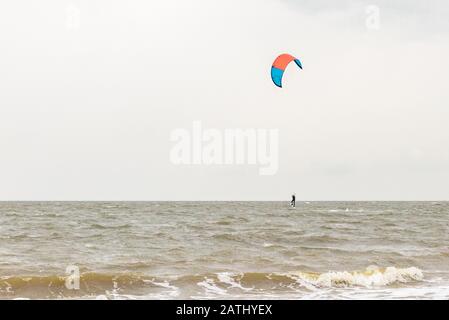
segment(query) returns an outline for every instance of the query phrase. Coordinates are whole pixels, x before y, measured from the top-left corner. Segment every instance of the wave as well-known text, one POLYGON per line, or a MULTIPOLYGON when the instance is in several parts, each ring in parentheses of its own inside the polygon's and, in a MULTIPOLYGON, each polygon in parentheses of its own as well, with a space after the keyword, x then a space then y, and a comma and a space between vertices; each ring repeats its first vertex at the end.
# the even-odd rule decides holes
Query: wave
POLYGON ((116 275, 112 274, 88 272, 80 275, 78 279, 70 278, 66 276, 56 275, 52 275, 38 276, 34 275, 14 276, 6 276, 0 277, 0 297, 5 296, 21 296, 37 298, 50 298, 95 295, 100 293, 111 292, 118 290, 142 286, 144 284, 144 280, 141 276, 132 274, 120 274, 116 275))
POLYGON ((297 277, 298 280, 307 282, 317 287, 336 287, 359 286, 365 287, 386 286, 398 283, 405 283, 423 280, 423 271, 416 267, 402 268, 391 267, 383 268, 379 268, 374 266, 370 266, 363 271, 354 271, 350 272, 346 271, 333 271, 319 274, 315 273, 306 273, 300 272, 291 274, 292 276, 297 277))
POLYGON ((369 288, 411 283, 423 280, 423 272, 415 267, 404 268, 392 267, 382 268, 371 266, 362 271, 333 271, 321 273, 297 271, 289 272, 245 272, 241 273, 225 272, 165 277, 155 277, 139 274, 129 273, 115 274, 88 272, 80 274, 78 290, 72 290, 66 286, 68 279, 64 276, 55 275, 43 276, 8 276, 0 277, 0 297, 67 298, 110 295, 108 296, 125 295, 148 295, 152 298, 177 298, 184 290, 183 298, 189 298, 203 294, 207 296, 221 296, 253 294, 266 294, 272 292, 283 293, 314 291, 326 288, 357 287, 369 288))
POLYGON ((423 280, 423 272, 419 269, 415 267, 403 268, 390 267, 384 268, 379 268, 374 266, 370 266, 363 271, 332 271, 323 273, 307 272, 263 273, 242 273, 238 274, 226 273, 220 273, 211 277, 206 277, 206 281, 209 286, 213 283, 218 284, 226 284, 246 290, 268 287, 293 287, 314 288, 314 289, 336 287, 364 287, 368 288, 373 287, 387 286, 400 283, 407 283, 421 281, 423 280))
POLYGON ((93 223, 95 224, 91 224, 91 228, 98 229, 117 229, 130 228, 133 226, 129 224, 115 225, 105 225, 98 223, 93 223))

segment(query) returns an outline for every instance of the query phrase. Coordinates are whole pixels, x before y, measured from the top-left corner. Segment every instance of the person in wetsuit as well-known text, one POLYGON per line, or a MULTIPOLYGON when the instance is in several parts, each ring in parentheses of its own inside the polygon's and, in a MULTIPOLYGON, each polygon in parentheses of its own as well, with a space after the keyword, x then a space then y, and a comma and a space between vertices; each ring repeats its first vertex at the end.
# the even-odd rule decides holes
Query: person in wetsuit
POLYGON ((296 198, 295 194, 292 195, 291 206, 294 207, 295 207, 296 203, 296 198))

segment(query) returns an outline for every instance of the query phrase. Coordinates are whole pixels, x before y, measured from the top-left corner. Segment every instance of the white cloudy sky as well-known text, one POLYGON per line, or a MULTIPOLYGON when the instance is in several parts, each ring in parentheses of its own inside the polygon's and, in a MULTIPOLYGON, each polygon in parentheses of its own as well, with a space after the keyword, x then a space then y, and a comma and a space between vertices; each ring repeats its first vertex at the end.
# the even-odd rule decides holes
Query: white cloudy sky
POLYGON ((287 200, 294 190, 300 200, 449 200, 449 60, 449 3, 445 1, 367 1, 297 0, 180 0, 160 1, 75 0, 3 1, 0 8, 0 200, 287 200), (280 129, 280 168, 275 176, 258 176, 258 166, 175 166, 169 160, 170 132, 177 128, 190 128, 195 119, 210 128, 269 128, 280 129), (268 75, 272 60, 281 52, 289 52, 301 58, 305 69, 299 73, 292 68, 285 76, 283 89, 274 88, 268 75), (366 29, 366 5, 377 5, 380 10, 380 30, 366 29), (69 20, 79 9, 79 28, 76 20, 69 20))

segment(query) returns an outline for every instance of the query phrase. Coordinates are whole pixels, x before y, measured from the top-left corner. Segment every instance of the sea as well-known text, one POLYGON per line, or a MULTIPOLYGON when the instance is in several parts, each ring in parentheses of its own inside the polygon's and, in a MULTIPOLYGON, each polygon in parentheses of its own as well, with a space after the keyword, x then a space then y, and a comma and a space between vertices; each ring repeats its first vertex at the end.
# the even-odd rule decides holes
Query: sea
POLYGON ((449 202, 298 202, 296 208, 289 207, 289 202, 0 202, 0 299, 449 299, 449 202))

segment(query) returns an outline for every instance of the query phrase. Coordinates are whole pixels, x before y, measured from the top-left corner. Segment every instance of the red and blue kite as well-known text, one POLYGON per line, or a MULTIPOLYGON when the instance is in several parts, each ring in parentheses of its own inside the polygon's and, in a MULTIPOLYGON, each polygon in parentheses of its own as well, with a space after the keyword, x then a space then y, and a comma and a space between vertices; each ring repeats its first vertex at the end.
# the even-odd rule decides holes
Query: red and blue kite
POLYGON ((281 88, 282 88, 282 79, 284 72, 286 68, 290 62, 294 61, 298 67, 302 69, 302 65, 299 59, 296 58, 288 54, 282 54, 277 57, 273 63, 271 70, 271 76, 273 81, 275 85, 281 88))

